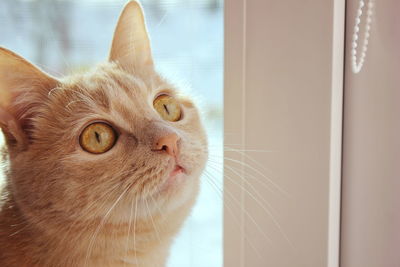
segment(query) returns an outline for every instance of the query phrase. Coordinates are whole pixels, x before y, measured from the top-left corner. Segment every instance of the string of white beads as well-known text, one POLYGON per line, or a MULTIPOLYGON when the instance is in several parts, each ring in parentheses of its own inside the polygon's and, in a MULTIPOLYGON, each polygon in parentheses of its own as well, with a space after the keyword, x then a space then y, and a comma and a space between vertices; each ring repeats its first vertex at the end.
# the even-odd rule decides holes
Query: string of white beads
POLYGON ((357 63, 357 51, 359 35, 358 35, 360 30, 359 25, 361 21, 362 15, 363 14, 362 10, 365 4, 363 0, 360 0, 359 5, 356 16, 354 30, 352 38, 351 53, 352 69, 353 73, 359 73, 363 66, 366 57, 366 53, 368 48, 368 44, 372 19, 373 9, 373 0, 369 0, 368 5, 367 12, 367 16, 365 24, 365 32, 363 40, 362 48, 360 50, 361 55, 357 63))

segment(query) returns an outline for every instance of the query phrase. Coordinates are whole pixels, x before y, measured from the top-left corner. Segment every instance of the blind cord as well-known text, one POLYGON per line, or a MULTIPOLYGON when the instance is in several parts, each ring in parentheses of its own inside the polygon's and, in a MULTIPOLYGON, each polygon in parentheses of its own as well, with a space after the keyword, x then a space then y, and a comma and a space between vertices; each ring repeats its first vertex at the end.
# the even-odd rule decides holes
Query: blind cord
POLYGON ((372 21, 373 7, 373 0, 369 0, 367 6, 367 15, 365 25, 365 32, 362 45, 360 49, 361 54, 358 60, 357 55, 357 50, 359 37, 359 33, 360 29, 359 26, 361 22, 361 19, 363 15, 363 8, 365 4, 363 0, 360 0, 355 20, 355 24, 352 38, 351 53, 352 69, 353 73, 359 73, 363 66, 366 56, 370 34, 370 30, 372 21))

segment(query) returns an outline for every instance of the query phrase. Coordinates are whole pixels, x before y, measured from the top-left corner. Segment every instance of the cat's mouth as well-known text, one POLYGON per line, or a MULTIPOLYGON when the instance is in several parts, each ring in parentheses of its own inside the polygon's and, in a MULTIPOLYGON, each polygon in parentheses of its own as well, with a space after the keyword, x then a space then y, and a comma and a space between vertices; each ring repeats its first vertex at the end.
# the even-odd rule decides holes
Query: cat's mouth
POLYGON ((185 169, 181 166, 177 164, 176 163, 174 170, 170 173, 170 177, 173 177, 181 173, 185 173, 185 169))
POLYGON ((186 176, 187 172, 185 168, 181 165, 174 161, 170 164, 174 166, 170 169, 173 169, 168 173, 167 171, 167 177, 165 181, 162 186, 162 191, 167 190, 172 187, 174 187, 184 180, 186 176))
POLYGON ((178 182, 178 180, 180 180, 186 175, 186 171, 185 168, 180 165, 176 163, 175 162, 173 170, 169 173, 169 175, 167 181, 168 184, 174 184, 178 182))

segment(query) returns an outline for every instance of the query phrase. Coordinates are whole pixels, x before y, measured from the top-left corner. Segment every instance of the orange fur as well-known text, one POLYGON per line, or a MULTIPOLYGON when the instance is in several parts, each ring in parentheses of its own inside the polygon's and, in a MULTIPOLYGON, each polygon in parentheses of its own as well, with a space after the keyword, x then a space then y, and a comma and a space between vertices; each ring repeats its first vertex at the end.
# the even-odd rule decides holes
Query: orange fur
POLYGON ((205 134, 195 105, 189 100, 178 95, 174 87, 162 78, 154 71, 148 39, 144 24, 140 6, 135 2, 129 2, 121 15, 114 39, 109 62, 104 63, 87 73, 75 75, 58 80, 46 74, 10 51, 0 47, 0 125, 6 137, 6 146, 2 151, 2 159, 6 165, 6 184, 1 191, 0 206, 0 266, 134 266, 151 267, 164 266, 172 240, 190 211, 198 192, 200 175, 204 167, 207 156, 207 146, 205 134), (106 121, 115 127, 119 135, 116 145, 109 151, 103 154, 91 154, 82 150, 79 144, 79 134, 88 123, 97 120, 106 121), (167 179, 175 166, 171 155, 152 151, 151 147, 155 140, 172 132, 179 136, 179 164, 185 168, 186 173, 171 184, 167 179), (164 122, 152 106, 155 95, 166 91, 182 103, 183 119, 177 122, 164 122), (132 39, 125 36, 127 32, 119 29, 131 29, 136 35, 131 45, 145 57, 122 50, 129 49, 132 39))

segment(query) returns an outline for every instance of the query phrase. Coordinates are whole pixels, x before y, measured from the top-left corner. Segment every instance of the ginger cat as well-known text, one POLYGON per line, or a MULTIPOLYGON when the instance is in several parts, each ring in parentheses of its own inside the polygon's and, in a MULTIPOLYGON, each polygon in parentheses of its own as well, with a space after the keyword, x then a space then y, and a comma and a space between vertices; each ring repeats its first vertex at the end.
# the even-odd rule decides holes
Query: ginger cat
POLYGON ((6 182, 1 190, 0 207, 0 266, 14 267, 55 266, 131 266, 152 267, 165 266, 172 240, 179 230, 195 201, 199 188, 199 179, 207 158, 207 145, 206 136, 199 117, 199 113, 192 101, 180 95, 174 87, 155 72, 142 9, 137 2, 131 1, 125 7, 119 19, 115 32, 108 61, 98 66, 89 72, 57 79, 43 72, 19 56, 8 50, 0 47, 0 126, 7 142, 2 151, 2 162, 5 166, 6 182))

